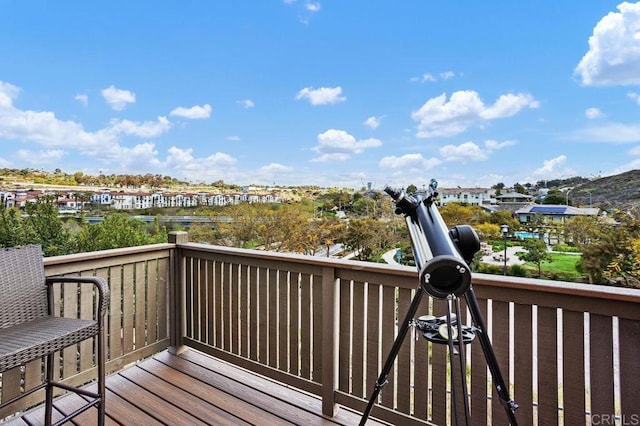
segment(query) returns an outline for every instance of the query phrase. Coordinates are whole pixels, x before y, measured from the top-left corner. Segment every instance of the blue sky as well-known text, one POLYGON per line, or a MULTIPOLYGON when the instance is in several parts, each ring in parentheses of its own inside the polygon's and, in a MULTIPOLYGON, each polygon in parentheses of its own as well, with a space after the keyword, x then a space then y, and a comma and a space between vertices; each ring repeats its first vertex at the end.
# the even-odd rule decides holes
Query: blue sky
POLYGON ((163 174, 191 181, 339 187, 425 185, 434 176, 442 186, 477 187, 575 176, 596 177, 640 168, 640 3, 599 0, 527 1, 358 0, 70 1, 0 0, 0 167, 104 173, 163 174))

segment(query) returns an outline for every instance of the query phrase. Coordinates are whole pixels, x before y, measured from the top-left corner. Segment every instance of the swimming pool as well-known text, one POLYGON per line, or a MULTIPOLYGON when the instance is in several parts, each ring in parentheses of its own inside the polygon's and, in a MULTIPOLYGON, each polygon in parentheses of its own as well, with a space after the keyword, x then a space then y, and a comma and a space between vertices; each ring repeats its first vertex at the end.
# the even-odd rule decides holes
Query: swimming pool
POLYGON ((517 231, 513 233, 516 238, 524 239, 531 238, 539 238, 539 234, 538 233, 523 231, 517 231))

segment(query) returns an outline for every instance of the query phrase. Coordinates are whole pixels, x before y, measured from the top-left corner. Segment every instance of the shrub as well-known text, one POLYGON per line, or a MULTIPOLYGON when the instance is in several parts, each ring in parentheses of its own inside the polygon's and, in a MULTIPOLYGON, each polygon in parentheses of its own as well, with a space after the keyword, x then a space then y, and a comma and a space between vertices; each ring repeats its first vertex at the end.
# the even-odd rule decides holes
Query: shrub
POLYGON ((482 262, 479 262, 476 267, 476 269, 474 272, 490 274, 498 275, 503 273, 503 266, 499 265, 490 264, 482 262))
POLYGON ((566 252, 577 253, 581 251, 579 248, 565 244, 560 243, 552 247, 554 251, 562 252, 566 252))
POLYGON ((525 267, 521 265, 515 264, 517 265, 512 265, 509 269, 509 271, 510 275, 518 277, 529 277, 530 275, 530 271, 525 267))

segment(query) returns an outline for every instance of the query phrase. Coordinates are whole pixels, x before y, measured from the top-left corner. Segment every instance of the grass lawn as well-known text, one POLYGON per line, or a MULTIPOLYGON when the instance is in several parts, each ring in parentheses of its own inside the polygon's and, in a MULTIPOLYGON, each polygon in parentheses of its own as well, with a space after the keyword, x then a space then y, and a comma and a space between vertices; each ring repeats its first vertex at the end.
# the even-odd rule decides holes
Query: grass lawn
MULTIPOLYGON (((581 255, 560 253, 551 253, 552 262, 543 262, 541 265, 542 271, 545 271, 555 273, 565 273, 577 276, 580 275, 576 269, 576 265, 581 258, 581 255)), ((537 270, 537 266, 533 263, 527 262, 525 265, 534 269, 537 270)))

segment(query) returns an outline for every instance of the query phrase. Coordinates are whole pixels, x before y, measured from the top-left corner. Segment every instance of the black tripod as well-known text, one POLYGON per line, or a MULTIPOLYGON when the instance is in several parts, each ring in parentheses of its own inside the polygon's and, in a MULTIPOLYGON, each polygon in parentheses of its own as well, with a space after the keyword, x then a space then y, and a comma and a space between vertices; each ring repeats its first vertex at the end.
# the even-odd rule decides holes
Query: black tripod
MULTIPOLYGON (((468 266, 480 247, 479 240, 474 230, 469 225, 457 226, 448 230, 434 203, 438 183, 432 179, 427 197, 421 198, 388 188, 384 189, 396 202, 396 213, 405 215, 411 240, 413 252, 419 272, 419 286, 377 381, 360 422, 361 426, 365 424, 382 388, 387 382, 388 376, 410 326, 414 326, 424 333, 426 338, 437 343, 445 343, 449 345, 451 371, 453 372, 453 355, 460 351, 460 375, 462 382, 465 424, 470 424, 470 414, 467 397, 465 344, 470 343, 476 331, 499 398, 505 409, 511 425, 517 425, 515 410, 519 407, 510 397, 494 353, 479 306, 471 285, 471 273, 468 266), (473 323, 473 327, 464 327, 461 321, 454 320, 447 302, 447 317, 438 319, 413 320, 425 292, 436 298, 455 300, 456 318, 460 318, 459 296, 464 296, 473 323), (439 330, 433 333, 434 325, 439 330), (458 340, 454 341, 456 333, 458 340)), ((451 387, 453 407, 457 406, 455 387, 451 387)), ((460 424, 455 408, 454 411, 456 425, 460 424)))

